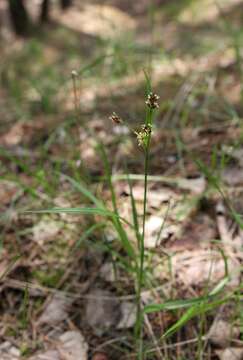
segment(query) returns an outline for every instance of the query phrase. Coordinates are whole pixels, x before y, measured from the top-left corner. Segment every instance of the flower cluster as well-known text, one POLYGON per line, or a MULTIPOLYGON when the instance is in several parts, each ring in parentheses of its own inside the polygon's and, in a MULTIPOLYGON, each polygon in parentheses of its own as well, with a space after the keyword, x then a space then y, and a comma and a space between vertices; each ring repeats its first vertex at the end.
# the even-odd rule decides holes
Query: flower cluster
POLYGON ((123 121, 119 115, 117 115, 114 111, 111 116, 108 118, 115 124, 119 124, 123 123, 123 121))
POLYGON ((148 140, 152 130, 152 126, 151 125, 147 125, 143 124, 140 131, 135 131, 135 135, 137 136, 138 145, 146 147, 148 143, 148 140))
POLYGON ((150 109, 154 109, 159 108, 158 99, 159 101, 159 96, 157 94, 150 92, 147 97, 147 101, 146 99, 145 103, 150 109))

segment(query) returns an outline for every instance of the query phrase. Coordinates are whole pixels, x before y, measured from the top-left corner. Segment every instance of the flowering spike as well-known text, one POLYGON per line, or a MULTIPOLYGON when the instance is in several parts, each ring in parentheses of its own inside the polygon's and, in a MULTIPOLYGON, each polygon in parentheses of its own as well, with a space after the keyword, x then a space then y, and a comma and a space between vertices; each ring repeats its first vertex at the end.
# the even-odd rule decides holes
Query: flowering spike
POLYGON ((117 115, 114 111, 111 116, 108 118, 115 124, 119 124, 123 123, 123 121, 119 115, 117 115))
POLYGON ((149 137, 151 133, 152 129, 151 125, 144 125, 146 124, 142 125, 141 130, 137 131, 135 131, 135 134, 137 138, 138 144, 139 146, 143 146, 146 147, 148 142, 149 137))
POLYGON ((151 91, 148 95, 146 100, 145 103, 150 109, 154 109, 159 108, 158 99, 159 101, 159 96, 156 94, 152 92, 151 91))

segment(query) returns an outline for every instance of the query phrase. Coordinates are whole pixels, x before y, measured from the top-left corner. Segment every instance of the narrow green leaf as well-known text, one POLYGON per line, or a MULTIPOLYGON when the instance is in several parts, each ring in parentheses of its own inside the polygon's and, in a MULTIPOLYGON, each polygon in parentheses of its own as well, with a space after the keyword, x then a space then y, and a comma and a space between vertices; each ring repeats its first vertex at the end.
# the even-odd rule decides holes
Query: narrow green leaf
POLYGON ((84 241, 95 231, 98 229, 105 227, 105 223, 97 223, 95 224, 94 224, 88 228, 76 242, 73 247, 74 252, 82 243, 84 241))
POLYGON ((63 208, 57 207, 55 208, 38 210, 34 210, 24 211, 26 213, 50 213, 50 214, 54 213, 58 214, 59 213, 78 214, 93 215, 99 215, 109 217, 117 217, 117 215, 110 211, 102 208, 83 207, 81 208, 63 208))
POLYGON ((187 312, 173 325, 163 334, 162 338, 164 338, 170 336, 174 333, 185 324, 194 317, 204 314, 210 311, 223 304, 229 300, 229 298, 225 298, 223 299, 217 300, 213 302, 209 303, 202 302, 197 305, 194 306, 187 310, 187 312))
POLYGON ((205 300, 205 297, 199 297, 197 298, 181 300, 175 300, 167 301, 161 304, 154 304, 148 305, 144 307, 144 312, 146 313, 150 313, 157 312, 163 310, 176 310, 189 307, 200 303, 204 300, 205 300))
POLYGON ((62 174, 62 176, 72 184, 74 188, 78 190, 80 192, 87 198, 92 202, 99 208, 105 208, 105 207, 102 201, 101 201, 95 197, 93 193, 87 189, 87 188, 82 182, 78 182, 74 179, 68 176, 69 175, 62 174))

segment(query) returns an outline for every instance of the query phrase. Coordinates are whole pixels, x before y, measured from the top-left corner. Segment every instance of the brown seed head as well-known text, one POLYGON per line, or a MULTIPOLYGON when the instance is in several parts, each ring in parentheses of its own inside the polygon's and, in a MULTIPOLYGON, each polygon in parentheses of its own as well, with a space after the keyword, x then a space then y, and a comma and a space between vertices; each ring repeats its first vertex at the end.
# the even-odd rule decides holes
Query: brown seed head
POLYGON ((137 131, 135 131, 135 134, 137 138, 138 144, 140 146, 144 146, 146 147, 149 137, 152 131, 152 126, 150 125, 144 125, 146 124, 142 125, 141 130, 137 131))
POLYGON ((115 124, 119 124, 123 123, 123 121, 120 116, 118 116, 114 111, 111 116, 108 118, 115 124))
POLYGON ((148 94, 147 101, 146 99, 145 103, 150 109, 154 109, 159 108, 158 99, 159 101, 159 96, 156 94, 151 92, 148 94))

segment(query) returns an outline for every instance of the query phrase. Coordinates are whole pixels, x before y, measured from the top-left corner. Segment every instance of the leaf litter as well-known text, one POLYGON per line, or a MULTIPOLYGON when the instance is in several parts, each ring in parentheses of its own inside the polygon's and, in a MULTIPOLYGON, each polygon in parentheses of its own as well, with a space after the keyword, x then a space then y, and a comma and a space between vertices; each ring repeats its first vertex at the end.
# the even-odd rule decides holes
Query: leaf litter
POLYGON ((42 353, 40 353, 30 358, 30 360, 88 360, 88 346, 82 334, 78 331, 74 331, 69 331, 65 332, 59 336, 56 340, 56 344, 54 349, 48 350, 42 353))

